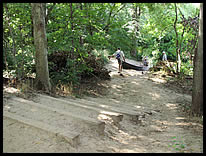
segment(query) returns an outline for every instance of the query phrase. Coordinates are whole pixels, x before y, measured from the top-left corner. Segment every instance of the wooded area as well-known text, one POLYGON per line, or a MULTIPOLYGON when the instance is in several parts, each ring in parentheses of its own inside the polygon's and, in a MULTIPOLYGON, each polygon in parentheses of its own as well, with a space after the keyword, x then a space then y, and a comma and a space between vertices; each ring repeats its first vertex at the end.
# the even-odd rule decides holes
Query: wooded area
POLYGON ((80 84, 84 79, 93 77, 103 79, 109 79, 109 72, 103 67, 108 61, 108 56, 114 53, 119 46, 125 54, 126 58, 131 58, 135 60, 142 60, 143 56, 148 56, 152 65, 155 66, 162 60, 162 51, 166 52, 168 61, 174 64, 170 67, 170 71, 178 76, 184 75, 193 79, 193 96, 192 109, 195 114, 203 114, 203 3, 200 7, 192 3, 33 3, 3 3, 3 77, 12 80, 21 82, 25 81, 32 82, 33 87, 40 90, 44 90, 48 92, 55 88, 66 84, 72 86, 76 84, 80 84))

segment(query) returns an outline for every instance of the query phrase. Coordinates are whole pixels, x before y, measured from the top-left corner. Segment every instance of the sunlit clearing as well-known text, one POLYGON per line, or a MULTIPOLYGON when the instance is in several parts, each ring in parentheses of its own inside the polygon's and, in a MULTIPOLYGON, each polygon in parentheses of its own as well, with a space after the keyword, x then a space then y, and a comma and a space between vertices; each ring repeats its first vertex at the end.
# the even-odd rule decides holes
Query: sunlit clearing
POLYGON ((182 120, 186 118, 183 117, 176 117, 177 120, 182 120))
POLYGON ((17 89, 12 87, 7 87, 9 88, 5 88, 4 91, 10 93, 19 93, 21 91, 17 89))
POLYGON ((168 107, 170 108, 168 109, 177 109, 177 106, 178 105, 169 103, 165 105, 168 107))
POLYGON ((155 99, 160 98, 160 95, 156 93, 150 93, 148 94, 152 96, 152 100, 157 100, 155 99))
POLYGON ((133 106, 139 109, 143 106, 133 106))
POLYGON ((104 114, 99 114, 97 118, 100 120, 111 120, 111 117, 108 116, 104 114))
POLYGON ((99 105, 104 108, 109 108, 109 106, 105 105, 99 105))
POLYGON ((156 78, 149 78, 153 81, 159 83, 166 83, 167 81, 162 79, 156 78))
POLYGON ((197 8, 201 7, 200 6, 200 3, 192 3, 192 5, 193 5, 197 8))

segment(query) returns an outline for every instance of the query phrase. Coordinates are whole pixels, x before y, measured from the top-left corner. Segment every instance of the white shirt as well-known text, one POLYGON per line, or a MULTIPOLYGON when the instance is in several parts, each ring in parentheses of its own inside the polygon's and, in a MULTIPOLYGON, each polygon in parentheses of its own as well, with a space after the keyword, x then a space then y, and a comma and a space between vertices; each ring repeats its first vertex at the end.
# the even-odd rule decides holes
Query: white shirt
POLYGON ((123 61, 124 54, 123 51, 118 50, 112 55, 115 56, 119 53, 120 55, 120 60, 123 61))
POLYGON ((167 61, 167 57, 166 53, 163 53, 162 61, 167 61))

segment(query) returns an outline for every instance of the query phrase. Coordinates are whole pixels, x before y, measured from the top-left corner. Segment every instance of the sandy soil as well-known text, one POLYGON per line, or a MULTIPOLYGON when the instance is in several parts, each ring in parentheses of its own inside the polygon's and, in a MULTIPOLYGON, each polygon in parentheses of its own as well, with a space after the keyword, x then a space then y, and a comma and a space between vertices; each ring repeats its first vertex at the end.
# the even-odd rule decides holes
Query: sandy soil
MULTIPOLYGON (((183 113, 181 105, 187 103, 191 103, 191 95, 181 94, 167 88, 163 87, 162 83, 166 83, 164 79, 149 79, 147 72, 142 73, 141 71, 127 70, 123 70, 123 76, 120 76, 117 72, 117 63, 115 59, 111 59, 109 64, 105 67, 111 71, 111 81, 105 81, 104 85, 107 89, 107 91, 104 95, 100 95, 96 97, 84 97, 85 100, 92 101, 102 105, 112 104, 124 109, 133 109, 142 114, 139 119, 133 121, 130 117, 125 115, 122 121, 118 123, 114 123, 111 119, 102 117, 102 121, 106 122, 105 133, 103 136, 98 135, 95 133, 86 133, 81 135, 81 142, 79 146, 75 148, 64 142, 45 132, 5 117, 3 119, 3 152, 76 152, 83 152, 87 153, 94 152, 119 153, 117 152, 134 153, 168 153, 172 152, 176 153, 180 152, 191 153, 203 153, 203 125, 189 118, 183 113)), ((6 108, 6 98, 4 98, 4 111, 6 108)))

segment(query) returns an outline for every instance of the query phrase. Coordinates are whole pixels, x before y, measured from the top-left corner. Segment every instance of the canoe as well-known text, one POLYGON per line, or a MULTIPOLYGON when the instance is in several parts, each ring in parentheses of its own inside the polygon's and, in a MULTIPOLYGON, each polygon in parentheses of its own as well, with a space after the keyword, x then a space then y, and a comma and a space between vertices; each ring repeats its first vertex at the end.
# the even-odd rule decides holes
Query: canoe
POLYGON ((123 60, 122 65, 123 69, 133 69, 139 71, 144 71, 144 70, 143 66, 139 66, 131 64, 127 62, 124 62, 123 60))

